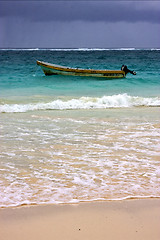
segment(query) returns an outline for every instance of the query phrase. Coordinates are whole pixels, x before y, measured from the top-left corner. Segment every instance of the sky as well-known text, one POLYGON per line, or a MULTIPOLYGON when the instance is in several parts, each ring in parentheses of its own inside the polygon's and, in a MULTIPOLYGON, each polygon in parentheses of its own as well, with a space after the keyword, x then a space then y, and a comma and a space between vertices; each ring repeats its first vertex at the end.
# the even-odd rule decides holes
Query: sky
POLYGON ((160 48, 160 1, 118 1, 114 0, 110 1, 102 1, 98 0, 94 1, 89 0, 85 1, 79 0, 70 1, 66 0, 62 1, 44 1, 20 0, 16 1, 0 0, 0 48, 160 48))

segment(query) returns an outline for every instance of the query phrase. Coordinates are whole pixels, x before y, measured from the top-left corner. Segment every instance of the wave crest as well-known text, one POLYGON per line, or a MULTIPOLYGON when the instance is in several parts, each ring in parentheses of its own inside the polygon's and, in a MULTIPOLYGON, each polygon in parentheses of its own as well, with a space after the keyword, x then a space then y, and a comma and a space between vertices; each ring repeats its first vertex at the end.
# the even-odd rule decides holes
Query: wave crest
POLYGON ((144 107, 142 106, 149 107, 153 107, 160 106, 160 98, 158 97, 151 98, 147 98, 135 96, 130 96, 126 94, 117 94, 119 95, 105 96, 97 98, 93 97, 82 97, 78 99, 74 99, 63 101, 59 99, 46 103, 39 103, 17 104, 1 104, 0 107, 0 112, 3 113, 13 113, 41 110, 60 110, 91 109, 96 109, 117 108, 121 108, 140 107, 144 107))
POLYGON ((134 48, 130 47, 132 48, 30 48, 32 49, 26 48, 20 48, 22 49, 18 48, 13 49, 9 48, 11 49, 3 48, 5 49, 0 49, 2 51, 38 51, 36 50, 45 51, 119 51, 117 50, 122 51, 126 51, 124 50, 131 51, 138 50, 147 51, 145 50, 150 51, 160 51, 160 49, 158 48, 145 48, 147 49, 139 48, 134 48))

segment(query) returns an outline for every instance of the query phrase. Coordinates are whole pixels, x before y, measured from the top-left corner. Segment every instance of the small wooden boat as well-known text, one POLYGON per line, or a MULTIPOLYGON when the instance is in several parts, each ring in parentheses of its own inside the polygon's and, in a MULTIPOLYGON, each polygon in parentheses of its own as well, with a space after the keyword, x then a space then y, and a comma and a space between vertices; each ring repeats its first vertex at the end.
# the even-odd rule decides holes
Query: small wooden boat
POLYGON ((45 62, 41 61, 37 61, 37 65, 39 65, 42 69, 46 76, 47 75, 60 75, 79 76, 83 76, 94 77, 103 78, 114 79, 125 78, 126 74, 129 72, 135 75, 136 73, 132 71, 130 71, 124 64, 121 69, 122 70, 100 70, 88 69, 72 68, 54 64, 52 64, 45 62))

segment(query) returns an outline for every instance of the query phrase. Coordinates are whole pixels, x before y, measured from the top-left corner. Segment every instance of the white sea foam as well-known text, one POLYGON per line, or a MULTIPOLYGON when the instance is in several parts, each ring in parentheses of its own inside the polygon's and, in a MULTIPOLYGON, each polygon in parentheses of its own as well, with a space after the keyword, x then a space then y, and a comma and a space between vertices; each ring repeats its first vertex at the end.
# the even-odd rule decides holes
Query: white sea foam
POLYGON ((8 49, 6 48, 4 49, 0 49, 2 51, 33 51, 42 50, 38 48, 29 48, 31 49, 27 48, 12 48, 14 49, 10 48, 8 49))
POLYGON ((130 47, 132 48, 33 48, 29 49, 27 48, 23 48, 19 49, 21 48, 9 49, 0 49, 2 51, 38 51, 36 50, 45 51, 123 51, 127 50, 128 51, 141 50, 145 51, 145 50, 149 51, 149 50, 153 51, 157 50, 155 51, 160 51, 160 49, 158 48, 150 48, 152 49, 148 48, 144 49, 138 48, 134 48, 130 47))
MULTIPOLYGON (((1 114, 1 125, 3 123, 1 130, 1 155, 0 200, 0 207, 7 207, 28 204, 71 203, 104 200, 120 200, 124 199, 157 197, 160 196, 160 169, 158 166, 159 147, 158 149, 159 137, 159 126, 158 109, 141 108, 134 110, 131 116, 132 109, 121 109, 116 115, 112 114, 118 111, 113 110, 110 115, 107 111, 89 111, 82 111, 90 115, 78 115, 72 110, 68 115, 60 111, 56 113, 47 111, 30 114, 24 114, 20 118, 13 114, 9 116, 5 114, 1 114), (124 110, 125 114, 121 114, 124 110)), ((103 98, 85 98, 77 99, 85 104, 89 102, 105 104, 107 96, 103 98)), ((127 99, 131 96, 123 95, 118 96, 127 99)))
POLYGON ((160 48, 151 48, 153 49, 149 49, 152 51, 160 51, 160 48))
POLYGON ((124 108, 148 106, 160 106, 160 98, 158 97, 151 98, 147 98, 135 96, 130 96, 126 94, 117 94, 119 95, 105 96, 98 98, 86 97, 82 97, 78 99, 74 99, 63 101, 58 99, 54 101, 46 103, 41 102, 41 103, 18 104, 6 104, 0 105, 0 112, 3 113, 23 112, 41 110, 61 110, 82 109, 95 109, 116 108, 124 108))

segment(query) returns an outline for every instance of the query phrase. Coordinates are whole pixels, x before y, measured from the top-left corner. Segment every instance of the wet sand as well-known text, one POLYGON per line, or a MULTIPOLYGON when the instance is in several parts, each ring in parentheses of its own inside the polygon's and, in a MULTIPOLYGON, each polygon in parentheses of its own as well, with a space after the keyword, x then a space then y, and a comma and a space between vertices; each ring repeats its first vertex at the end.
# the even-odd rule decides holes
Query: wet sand
POLYGON ((144 199, 142 200, 129 200, 112 202, 80 203, 81 204, 59 205, 34 206, 0 209, 0 239, 3 240, 40 240, 44 239, 48 240, 52 239, 59 240, 76 240, 80 239, 87 240, 103 240, 110 239, 115 240, 119 239, 138 240, 160 240, 160 199, 144 199))

